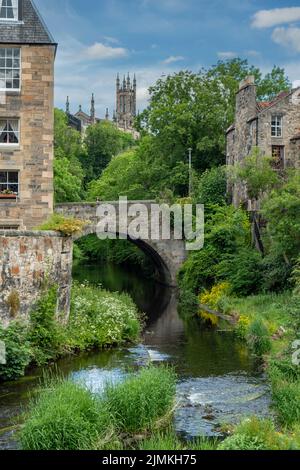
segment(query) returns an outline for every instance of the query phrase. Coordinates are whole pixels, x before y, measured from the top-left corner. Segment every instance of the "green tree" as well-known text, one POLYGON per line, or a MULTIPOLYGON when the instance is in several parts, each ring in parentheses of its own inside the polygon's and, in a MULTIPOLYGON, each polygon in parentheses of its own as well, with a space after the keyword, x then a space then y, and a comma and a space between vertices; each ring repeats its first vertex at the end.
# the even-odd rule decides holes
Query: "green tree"
POLYGON ((127 134, 117 129, 115 125, 109 122, 100 122, 88 128, 86 134, 84 142, 85 143, 86 153, 81 158, 81 162, 86 172, 85 183, 87 184, 91 181, 99 178, 103 171, 111 161, 112 157, 129 148, 134 146, 135 142, 131 134, 127 134))

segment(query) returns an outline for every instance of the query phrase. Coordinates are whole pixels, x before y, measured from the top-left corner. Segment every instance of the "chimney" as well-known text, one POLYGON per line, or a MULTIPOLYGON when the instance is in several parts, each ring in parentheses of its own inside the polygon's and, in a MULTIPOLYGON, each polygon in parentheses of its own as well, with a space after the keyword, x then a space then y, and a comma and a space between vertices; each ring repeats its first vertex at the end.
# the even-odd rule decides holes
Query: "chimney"
POLYGON ((255 76, 248 76, 240 83, 239 90, 237 94, 236 101, 236 121, 245 121, 257 115, 257 100, 255 80, 255 76))

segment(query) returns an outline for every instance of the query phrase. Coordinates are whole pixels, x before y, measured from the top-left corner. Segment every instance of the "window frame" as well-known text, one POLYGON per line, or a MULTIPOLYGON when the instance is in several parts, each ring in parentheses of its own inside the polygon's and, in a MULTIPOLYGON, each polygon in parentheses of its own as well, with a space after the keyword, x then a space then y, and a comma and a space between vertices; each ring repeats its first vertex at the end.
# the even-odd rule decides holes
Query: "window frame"
MULTIPOLYGON (((16 137, 18 138, 18 142, 17 143, 11 142, 13 143, 7 142, 0 142, 0 147, 10 148, 14 147, 15 148, 20 146, 20 134, 21 136, 20 127, 20 118, 14 117, 16 118, 8 117, 10 118, 4 117, 0 117, 0 122, 2 121, 6 121, 8 124, 11 120, 12 121, 18 122, 18 130, 15 132, 13 132, 16 137)), ((5 131, 8 133, 12 133, 12 131, 5 131)), ((0 131, 0 137, 1 135, 1 129, 0 131)))
POLYGON ((15 3, 15 7, 13 4, 12 7, 4 6, 2 4, 2 0, 0 0, 0 13, 2 8, 4 8, 6 11, 7 12, 9 8, 12 8, 14 14, 15 12, 16 14, 17 15, 13 18, 1 17, 0 15, 0 22, 18 22, 19 20, 19 0, 12 0, 12 3, 15 3))
MULTIPOLYGON (((21 91, 21 81, 22 59, 22 51, 21 47, 1 47, 0 45, 0 51, 3 50, 5 51, 4 62, 4 67, 0 67, 0 71, 4 69, 4 76, 5 88, 0 87, 0 92, 13 93, 20 93, 21 91), (7 50, 13 50, 11 51, 18 50, 19 52, 19 58, 18 56, 19 63, 19 67, 18 69, 13 66, 13 63, 15 59, 14 55, 13 53, 11 59, 9 56, 7 59, 7 50), (19 87, 17 88, 11 87, 13 88, 7 88, 7 80, 6 76, 7 72, 11 72, 12 74, 12 84, 13 86, 13 81, 15 80, 19 80, 19 87), (18 79, 14 79, 13 77, 13 72, 18 70, 19 74, 19 78, 18 79), (12 66, 7 68, 6 64, 6 60, 12 60, 12 66)), ((0 56, 0 61, 4 58, 0 56)))
MULTIPOLYGON (((5 191, 9 190, 9 186, 17 186, 17 192, 13 192, 11 195, 12 198, 18 198, 20 195, 20 171, 18 170, 12 170, 0 169, 0 174, 2 173, 6 173, 6 181, 5 183, 0 181, 0 197, 1 199, 1 195, 5 195, 6 193, 2 192, 5 191), (9 179, 9 174, 10 174, 13 173, 17 175, 17 182, 11 181, 9 179), (4 185, 6 185, 6 189, 2 189, 4 185)), ((9 196, 11 194, 7 194, 9 196)))
POLYGON ((273 114, 271 117, 271 137, 274 138, 283 138, 283 116, 279 114, 273 114), (280 135, 278 135, 278 131, 280 130, 280 135), (273 130, 275 133, 275 135, 273 135, 273 130), (272 123, 276 122, 275 123, 275 124, 272 123))

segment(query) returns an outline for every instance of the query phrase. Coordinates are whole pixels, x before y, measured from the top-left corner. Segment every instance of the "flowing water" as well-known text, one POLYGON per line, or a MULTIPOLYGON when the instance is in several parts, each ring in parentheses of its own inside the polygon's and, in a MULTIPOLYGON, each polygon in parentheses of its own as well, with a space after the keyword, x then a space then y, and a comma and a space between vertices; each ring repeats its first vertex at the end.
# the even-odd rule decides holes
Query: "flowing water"
MULTIPOLYGON (((127 292, 131 295, 138 306, 148 317, 147 327, 141 343, 135 346, 108 351, 86 354, 61 360, 57 366, 64 375, 79 383, 83 384, 96 393, 101 393, 107 381, 118 383, 135 370, 149 363, 167 363, 174 366, 178 375, 177 396, 178 406, 175 415, 175 425, 178 433, 188 439, 199 435, 219 436, 221 424, 238 422, 241 418, 255 414, 261 417, 270 415, 270 393, 266 381, 254 359, 250 355, 245 345, 236 339, 230 331, 219 331, 203 330, 196 321, 184 322, 179 318, 175 293, 162 285, 143 277, 142 273, 137 270, 111 265, 80 266, 74 269, 74 277, 80 281, 88 280, 109 290, 127 292)), ((38 386, 42 371, 34 370, 21 381, 0 385, 0 449, 14 448, 18 446, 14 435, 15 431, 13 425, 27 403, 29 398, 38 386)))

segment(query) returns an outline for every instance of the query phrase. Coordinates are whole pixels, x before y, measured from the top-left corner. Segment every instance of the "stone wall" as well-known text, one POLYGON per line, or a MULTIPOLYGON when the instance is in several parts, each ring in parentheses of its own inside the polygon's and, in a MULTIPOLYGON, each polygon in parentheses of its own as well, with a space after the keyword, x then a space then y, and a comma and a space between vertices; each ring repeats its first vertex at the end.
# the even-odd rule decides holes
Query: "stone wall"
POLYGON ((70 302, 70 292, 72 276, 72 249, 73 243, 71 239, 61 236, 54 232, 26 232, 0 231, 0 321, 6 325, 12 319, 11 312, 7 300, 11 292, 17 292, 19 297, 21 308, 17 316, 26 319, 31 307, 36 301, 39 296, 41 287, 46 278, 55 282, 59 287, 58 312, 63 313, 68 317, 70 302))
MULTIPOLYGON (((0 118, 20 118, 20 144, 15 146, 0 146, 0 170, 6 170, 19 171, 20 195, 17 201, 10 201, 0 200, 0 226, 14 226, 29 230, 41 224, 53 212, 53 97, 54 75, 54 62, 55 46, 22 45, 21 50, 21 92, 7 92, 0 97, 0 118)), ((7 47, 3 43, 1 47, 7 47)))

